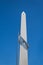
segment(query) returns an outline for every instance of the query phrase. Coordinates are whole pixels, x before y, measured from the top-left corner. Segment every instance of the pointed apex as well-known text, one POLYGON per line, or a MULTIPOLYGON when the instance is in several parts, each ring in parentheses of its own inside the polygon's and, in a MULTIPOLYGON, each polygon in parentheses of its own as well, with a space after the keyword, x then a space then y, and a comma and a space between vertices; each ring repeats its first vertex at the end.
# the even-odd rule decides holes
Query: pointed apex
POLYGON ((25 12, 23 10, 22 15, 25 15, 25 12))

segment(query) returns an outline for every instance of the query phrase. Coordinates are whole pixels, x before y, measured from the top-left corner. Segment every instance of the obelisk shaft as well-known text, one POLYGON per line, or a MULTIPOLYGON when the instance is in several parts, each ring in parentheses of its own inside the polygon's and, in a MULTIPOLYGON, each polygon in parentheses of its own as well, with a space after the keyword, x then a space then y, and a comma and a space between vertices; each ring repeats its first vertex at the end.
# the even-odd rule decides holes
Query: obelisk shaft
POLYGON ((20 29, 21 35, 26 42, 27 42, 27 34, 26 23, 26 15, 24 11, 23 11, 21 15, 21 31, 20 29))
POLYGON ((21 26, 19 39, 20 45, 20 54, 19 61, 19 65, 28 65, 28 48, 26 48, 27 46, 26 47, 27 42, 26 44, 27 40, 27 34, 26 21, 26 15, 24 11, 23 11, 21 15, 21 26), (21 39, 20 37, 21 35, 21 39))

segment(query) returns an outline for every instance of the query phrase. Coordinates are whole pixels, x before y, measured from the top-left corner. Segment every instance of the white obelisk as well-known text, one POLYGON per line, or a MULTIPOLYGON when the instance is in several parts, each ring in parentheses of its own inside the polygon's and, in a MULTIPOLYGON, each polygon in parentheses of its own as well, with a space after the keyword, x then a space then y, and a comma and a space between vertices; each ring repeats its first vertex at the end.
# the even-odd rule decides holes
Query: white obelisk
POLYGON ((26 15, 24 11, 23 11, 21 15, 21 24, 20 35, 18 37, 19 42, 20 46, 20 52, 19 61, 19 65, 28 65, 28 49, 27 38, 27 34, 26 21, 26 15))

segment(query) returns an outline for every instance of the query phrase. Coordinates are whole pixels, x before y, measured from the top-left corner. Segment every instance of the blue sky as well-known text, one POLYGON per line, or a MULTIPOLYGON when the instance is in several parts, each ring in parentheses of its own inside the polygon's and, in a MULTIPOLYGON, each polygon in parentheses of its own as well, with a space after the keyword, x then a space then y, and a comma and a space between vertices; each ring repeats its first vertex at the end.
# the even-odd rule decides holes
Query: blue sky
POLYGON ((0 0, 0 65, 16 65, 16 52, 18 48, 19 44, 18 46, 18 33, 20 30, 20 21, 21 23, 20 16, 22 11, 25 11, 27 16, 26 19, 27 17, 27 27, 28 31, 27 29, 28 37, 28 42, 30 45, 29 49, 28 50, 28 54, 29 58, 28 56, 29 61, 28 59, 29 65, 43 65, 43 0, 0 0))

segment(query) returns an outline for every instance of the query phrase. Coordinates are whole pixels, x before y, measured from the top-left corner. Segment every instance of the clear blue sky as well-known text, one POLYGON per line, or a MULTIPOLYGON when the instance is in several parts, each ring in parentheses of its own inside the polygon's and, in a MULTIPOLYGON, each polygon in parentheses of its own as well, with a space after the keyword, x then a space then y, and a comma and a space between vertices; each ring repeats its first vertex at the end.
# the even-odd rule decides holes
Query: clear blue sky
POLYGON ((20 22, 20 16, 22 11, 25 11, 27 16, 27 25, 28 33, 27 31, 28 35, 28 42, 30 45, 28 54, 29 56, 28 60, 29 58, 29 65, 43 65, 43 0, 0 0, 0 65, 16 65, 16 52, 18 44, 18 33, 20 28, 20 24, 21 20, 20 22))

